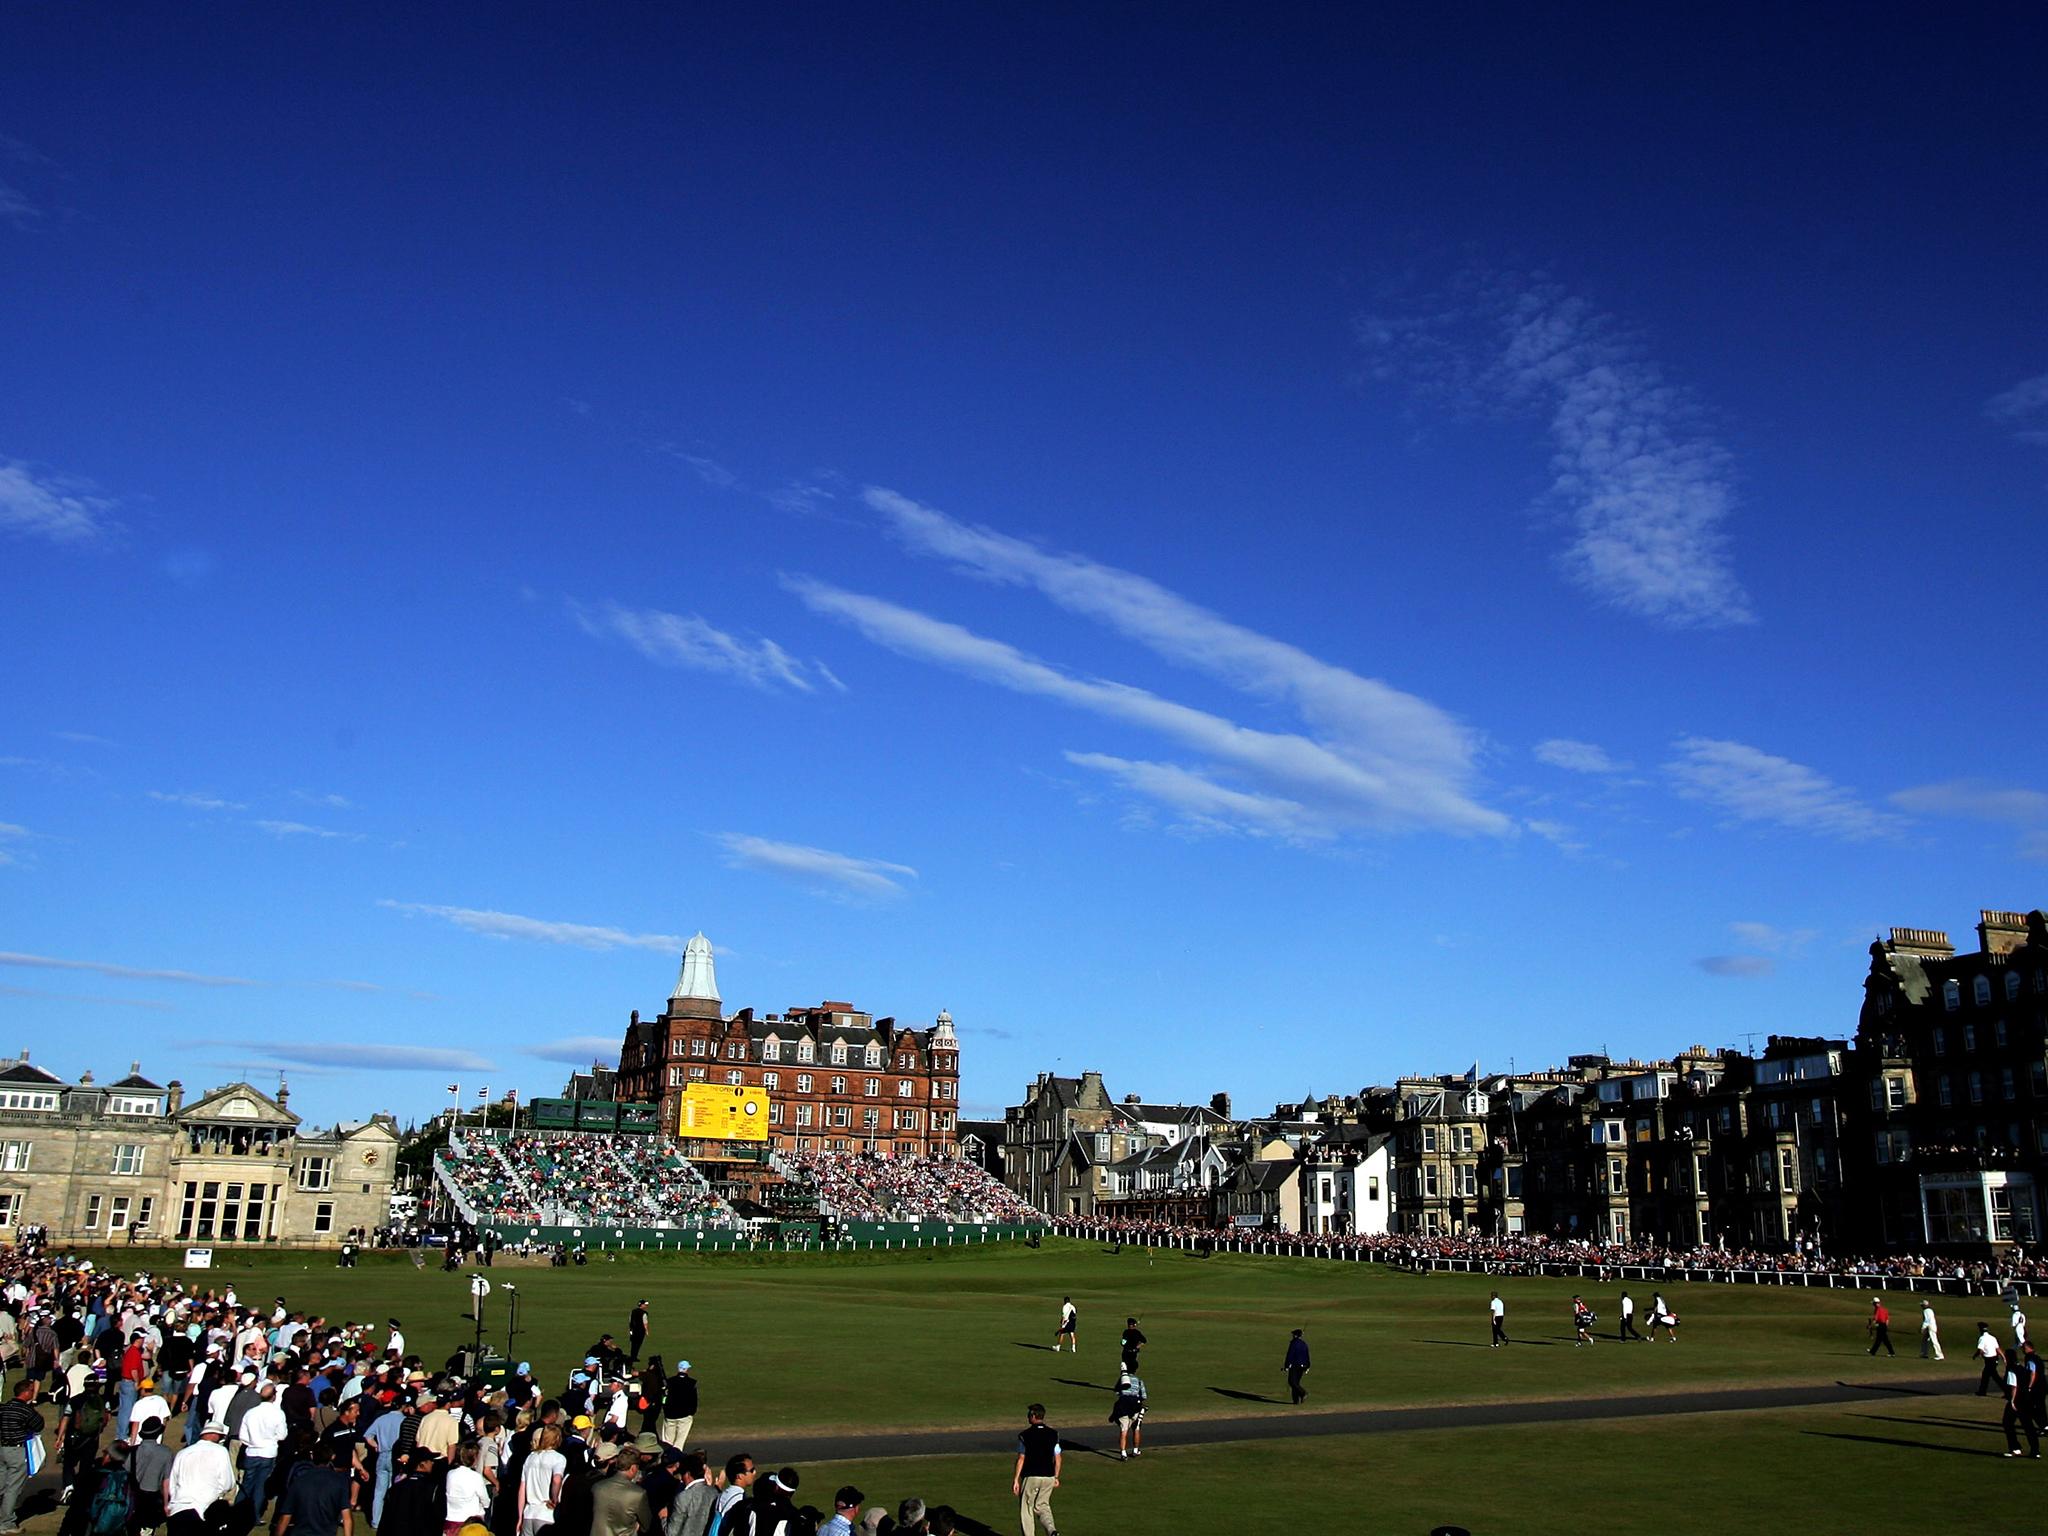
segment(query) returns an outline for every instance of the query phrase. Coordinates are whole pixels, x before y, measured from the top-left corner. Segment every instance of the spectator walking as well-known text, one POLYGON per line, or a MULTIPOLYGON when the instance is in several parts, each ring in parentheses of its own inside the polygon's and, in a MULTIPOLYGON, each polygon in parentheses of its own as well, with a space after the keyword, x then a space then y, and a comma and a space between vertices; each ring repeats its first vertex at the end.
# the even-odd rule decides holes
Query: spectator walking
POLYGON ((1126 1371, 1135 1372, 1138 1368, 1139 1352, 1147 1341, 1145 1335, 1138 1327, 1137 1317, 1127 1317, 1127 1325, 1121 1337, 1121 1364, 1126 1371))
POLYGON ((1635 1302, 1629 1292, 1625 1288, 1621 1294, 1619 1304, 1619 1338, 1624 1341, 1632 1339, 1640 1341, 1643 1337, 1634 1325, 1635 1302))
POLYGON ((1120 1375, 1116 1396, 1108 1420, 1117 1427, 1119 1435, 1119 1458, 1125 1460, 1139 1454, 1143 1420, 1147 1403, 1146 1389, 1141 1379, 1126 1372, 1120 1375))
POLYGON ((1068 1344, 1070 1352, 1078 1353, 1077 1330, 1077 1311, 1069 1295, 1063 1298, 1054 1349, 1059 1353, 1062 1340, 1068 1344))
POLYGON ((2013 1338, 2013 1347, 2016 1352, 2027 1344, 2027 1317, 2020 1307, 2016 1297, 2011 1303, 2009 1323, 2013 1338))
POLYGON ((1938 1322, 1930 1299, 1924 1299, 1921 1311, 1921 1358, 1931 1358, 1939 1362, 1945 1358, 1940 1344, 1938 1322))
POLYGON ((231 1458, 226 1448, 227 1425, 217 1419, 204 1423, 198 1440, 182 1449, 174 1459, 164 1485, 167 1530, 171 1536, 206 1536, 226 1528, 228 1513, 226 1503, 235 1490, 235 1474, 231 1458))
POLYGON ((649 1316, 649 1301, 643 1298, 632 1309, 628 1319, 629 1363, 637 1364, 648 1336, 649 1316))
POLYGON ((717 1536, 733 1508, 742 1503, 757 1480, 758 1470, 751 1455, 740 1453, 730 1457, 726 1463, 724 1488, 720 1490, 714 1503, 713 1512, 709 1525, 710 1536, 717 1536))
POLYGON ((1503 1346, 1510 1342, 1505 1330, 1505 1303, 1495 1290, 1491 1295, 1489 1303, 1491 1334, 1490 1348, 1503 1346))
MULTIPOLYGON (((2007 1456, 2016 1458, 2025 1455, 2040 1459, 2040 1437, 2032 1413, 2031 1383, 2032 1375, 2027 1365, 2028 1354, 2016 1349, 2007 1359, 2001 1424, 2008 1444, 2007 1456), (2020 1450, 2020 1433, 2023 1429, 2028 1442, 2028 1451, 2020 1450)), ((2036 1358, 2034 1370, 2039 1370, 2036 1358)))
POLYGON ((662 1420, 658 1436, 664 1444, 680 1449, 685 1447, 698 1409, 699 1399, 699 1383, 690 1375, 691 1361, 678 1360, 674 1375, 668 1378, 664 1387, 661 1408, 662 1420))
POLYGON ((265 1382, 258 1391, 259 1401, 244 1414, 235 1435, 242 1444, 242 1484, 237 1503, 247 1509, 252 1522, 260 1524, 268 1499, 268 1487, 279 1451, 288 1433, 287 1421, 278 1401, 275 1383, 265 1382))
POLYGON ((1975 1395, 1983 1396, 1994 1387, 2003 1387, 2003 1352, 1988 1324, 1980 1321, 1978 1337, 1974 1348, 1983 1365, 1975 1395))
POLYGON ((1057 1432, 1045 1423, 1044 1405, 1035 1402, 1027 1407, 1027 1426, 1018 1436, 1012 1495, 1018 1496, 1022 1536, 1034 1536, 1034 1523, 1048 1536, 1057 1536, 1057 1527, 1051 1501, 1053 1492, 1059 1488, 1063 1451, 1057 1432))
POLYGON ((8 1402, 0 1407, 0 1536, 9 1536, 18 1529, 18 1505, 27 1481, 27 1444, 44 1432, 45 1420, 35 1406, 40 1389, 38 1377, 31 1375, 16 1385, 8 1402))
POLYGON ((1304 1401, 1307 1395, 1303 1382, 1304 1377, 1311 1367, 1309 1348, 1303 1335, 1303 1330, 1296 1328, 1292 1332, 1284 1359, 1284 1369, 1293 1405, 1298 1406, 1304 1401))
POLYGON ((1589 1346, 1594 1342, 1591 1330, 1596 1317, 1581 1296, 1574 1294, 1571 1305, 1572 1320, 1575 1331, 1575 1348, 1589 1346))
POLYGON ((1872 1301, 1872 1311, 1867 1325, 1871 1340, 1868 1354, 1874 1357, 1881 1345, 1889 1356, 1896 1356, 1889 1335, 1890 1314, 1881 1297, 1872 1301))

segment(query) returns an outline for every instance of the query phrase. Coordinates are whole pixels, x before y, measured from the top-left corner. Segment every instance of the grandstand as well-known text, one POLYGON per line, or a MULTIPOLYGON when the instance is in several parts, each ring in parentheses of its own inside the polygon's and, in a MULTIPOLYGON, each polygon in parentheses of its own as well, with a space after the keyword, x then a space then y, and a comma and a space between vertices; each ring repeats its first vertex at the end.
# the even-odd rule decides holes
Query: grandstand
POLYGON ((470 1223, 569 1228, 602 1227, 684 1231, 732 1230, 757 1217, 783 1221, 1024 1223, 1043 1219, 973 1163, 955 1159, 885 1158, 856 1153, 783 1151, 751 1160, 743 1183, 730 1163, 713 1160, 711 1179, 668 1136, 610 1135, 564 1130, 481 1132, 466 1128, 451 1134, 449 1147, 435 1159, 436 1179, 454 1207, 470 1223))

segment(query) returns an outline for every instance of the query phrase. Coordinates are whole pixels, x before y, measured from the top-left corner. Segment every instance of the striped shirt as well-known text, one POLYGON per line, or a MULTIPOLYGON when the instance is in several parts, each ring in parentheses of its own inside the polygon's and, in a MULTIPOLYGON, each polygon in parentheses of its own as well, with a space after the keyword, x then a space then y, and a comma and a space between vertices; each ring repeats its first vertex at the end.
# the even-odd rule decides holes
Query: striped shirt
POLYGON ((20 1447, 42 1432, 46 1426, 45 1420, 32 1404, 19 1400, 11 1400, 0 1406, 0 1446, 20 1447))

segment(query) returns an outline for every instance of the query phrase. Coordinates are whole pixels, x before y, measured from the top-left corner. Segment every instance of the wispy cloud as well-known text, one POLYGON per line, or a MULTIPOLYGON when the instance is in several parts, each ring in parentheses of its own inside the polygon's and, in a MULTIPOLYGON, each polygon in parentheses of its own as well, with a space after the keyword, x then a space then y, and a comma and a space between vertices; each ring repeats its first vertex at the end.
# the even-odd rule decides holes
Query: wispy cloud
POLYGON ((731 489, 739 485, 739 476, 720 462, 704 454, 694 452, 669 444, 656 444, 655 451, 683 463, 703 483, 716 489, 731 489))
POLYGON ((596 638, 622 640, 649 659, 662 665, 720 674, 762 689, 785 686, 807 692, 814 691, 807 666, 768 638, 745 640, 718 629, 699 616, 629 608, 612 602, 592 607, 571 600, 568 608, 582 630, 596 638))
POLYGON ((669 953, 679 952, 686 942, 677 935, 629 932, 611 927, 540 919, 505 912, 383 899, 377 905, 396 911, 441 919, 472 933, 501 940, 520 939, 603 951, 618 948, 642 948, 669 953))
POLYGON ((279 839, 304 838, 358 842, 365 841, 364 834, 313 825, 291 820, 258 819, 252 823, 261 830, 279 839))
POLYGON ((51 733, 56 739, 75 745, 87 745, 112 748, 119 746, 118 742, 104 736, 91 733, 68 730, 59 730, 51 733))
POLYGON ((126 998, 66 993, 0 984, 0 995, 44 1000, 99 1007, 124 1007, 155 1011, 175 1011, 175 1005, 161 1000, 126 998))
MULTIPOLYGON (((1209 758, 1216 768, 1185 769, 1186 777, 1146 776, 1151 784, 1193 795, 1192 778, 1216 783, 1215 772, 1226 771, 1242 777, 1247 795, 1309 806, 1329 831, 1431 827, 1463 833, 1504 834, 1513 828, 1510 819, 1477 803, 1462 787, 1470 762, 1437 755, 1451 721, 1421 701, 1386 690, 1389 715, 1413 722, 1415 737, 1384 736, 1376 747, 1365 742, 1319 741, 1304 735, 1254 729, 1127 684, 1073 675, 1006 644, 911 609, 802 577, 785 577, 785 585, 814 611, 848 624, 879 646, 1018 693, 1038 696, 1152 731, 1209 758)), ((1375 701, 1384 686, 1354 678, 1375 701)), ((1208 796, 1211 811, 1224 809, 1223 797, 1208 796)))
POLYGON ((1757 921, 1732 921, 1728 926, 1731 934, 1741 943, 1749 948, 1771 954, 1791 954, 1802 950, 1817 937, 1817 931, 1809 928, 1789 929, 1757 921))
POLYGON ((35 835, 25 826, 13 823, 0 822, 0 867, 22 863, 20 856, 9 849, 8 844, 20 845, 33 839, 35 835))
POLYGON ((1533 749, 1533 754, 1539 762, 1568 771, 1591 775, 1610 775, 1629 771, 1630 764, 1615 760, 1599 745, 1570 739, 1554 738, 1538 743, 1533 749))
POLYGON ((494 1062, 464 1049, 351 1042, 322 1043, 280 1043, 272 1040, 245 1040, 210 1042, 237 1047, 288 1063, 327 1068, 391 1071, 496 1071, 494 1062))
POLYGON ((149 789, 146 793, 147 798, 162 803, 186 808, 213 812, 240 811, 248 809, 244 803, 230 801, 208 793, 190 792, 167 792, 149 789))
POLYGON ((1984 408, 1989 419, 2007 428, 2018 441, 2048 447, 2048 373, 2022 382, 1992 398, 1984 408))
POLYGON ((1175 664, 1211 677, 1249 695, 1290 705, 1329 752, 1384 788, 1384 801, 1404 805, 1418 823, 1460 831, 1505 832, 1509 819, 1471 799, 1478 735, 1434 704, 1383 682, 1324 661, 1291 644, 1241 626, 1144 577, 1073 553, 1048 551, 1026 541, 962 521, 886 488, 868 487, 862 497, 906 547, 983 580, 1031 588, 1057 606, 1105 625, 1175 664))
POLYGON ((1588 845, 1572 826, 1555 820, 1532 818, 1523 822, 1527 829, 1567 854, 1576 855, 1587 851, 1588 845))
POLYGON ((524 1048, 524 1054, 542 1060, 587 1068, 593 1061, 617 1062, 621 1041, 620 1036, 578 1035, 538 1043, 524 1048))
POLYGON ((1752 622, 1753 611, 1729 561, 1726 526, 1735 499, 1730 455, 1705 429, 1692 394, 1674 383, 1619 321, 1543 276, 1473 271, 1419 307, 1361 318, 1357 330, 1379 376, 1403 378, 1425 393, 1455 402, 1544 412, 1552 448, 1552 499, 1564 510, 1575 535, 1559 561, 1569 579, 1618 609, 1672 627, 1716 627, 1752 622))
POLYGON ((15 952, 0 952, 0 966, 7 966, 90 973, 118 979, 167 981, 206 987, 259 987, 266 983, 245 978, 209 975, 182 970, 137 967, 105 962, 75 960, 15 952))
POLYGON ((355 809, 354 802, 340 794, 311 792, 304 790, 293 790, 293 797, 303 803, 329 809, 348 810, 355 809))
POLYGON ((1775 962, 1768 957, 1756 955, 1717 955, 1699 958, 1695 963, 1702 971, 1714 976, 1732 979, 1759 979, 1771 975, 1775 969, 1775 962))
POLYGON ((2048 792, 1964 779, 1913 787, 1891 794, 1889 802, 1900 810, 1919 815, 1975 820, 2010 827, 2020 834, 2019 850, 2024 858, 2048 860, 2048 792))
POLYGON ((22 461, 0 460, 0 532, 65 544, 86 544, 110 536, 117 529, 111 515, 116 504, 86 483, 38 471, 22 461))
POLYGON ((1717 807, 1738 821, 1770 823, 1791 829, 1855 840, 1893 834, 1901 829, 1901 819, 1877 809, 1809 767, 1738 742, 1686 736, 1675 743, 1678 756, 1664 766, 1679 795, 1717 807))
POLYGON ((1297 801, 1232 789, 1180 765, 1126 759, 1099 753, 1068 751, 1063 756, 1073 765, 1108 775, 1125 787, 1176 812, 1190 826, 1203 830, 1268 834, 1303 842, 1323 841, 1335 835, 1332 828, 1297 801))
POLYGON ((871 899, 901 896, 905 890, 901 880, 918 878, 915 868, 878 859, 859 857, 805 845, 775 841, 745 834, 729 833, 717 835, 731 865, 781 875, 822 893, 871 899))

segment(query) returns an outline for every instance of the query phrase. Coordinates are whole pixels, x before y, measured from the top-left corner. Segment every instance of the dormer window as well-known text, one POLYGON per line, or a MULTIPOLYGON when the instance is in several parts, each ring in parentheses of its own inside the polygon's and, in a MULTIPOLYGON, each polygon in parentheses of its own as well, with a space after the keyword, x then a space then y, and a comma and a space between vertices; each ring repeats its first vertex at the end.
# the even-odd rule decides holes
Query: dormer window
POLYGON ((2005 975, 2004 991, 2007 1001, 2016 1000, 2020 991, 2020 980, 2018 972, 2012 969, 2008 969, 2005 975))
POLYGON ((762 1049, 762 1060, 772 1062, 780 1060, 780 1042, 772 1037, 764 1041, 762 1049))
POLYGON ((831 1050, 831 1061, 833 1065, 844 1065, 847 1060, 847 1048, 844 1041, 834 1041, 831 1050))
POLYGON ((814 1059, 814 1046, 809 1040, 799 1041, 797 1060, 802 1063, 811 1063, 814 1059))
POLYGON ((882 1059, 880 1046, 871 1043, 864 1052, 864 1065, 872 1069, 880 1066, 882 1059))
POLYGON ((1973 981, 1973 996, 1975 1004, 1979 1006, 1988 1006, 1992 999, 1992 989, 1988 976, 1980 974, 1973 981))
POLYGON ((1950 979, 1943 983, 1944 1005, 1948 1011, 1956 1011, 1960 1005, 1960 987, 1957 981, 1950 979))
POLYGON ((108 1114, 147 1116, 160 1114, 161 1100, 153 1095, 137 1095, 111 1094, 108 1100, 107 1109, 108 1114))

